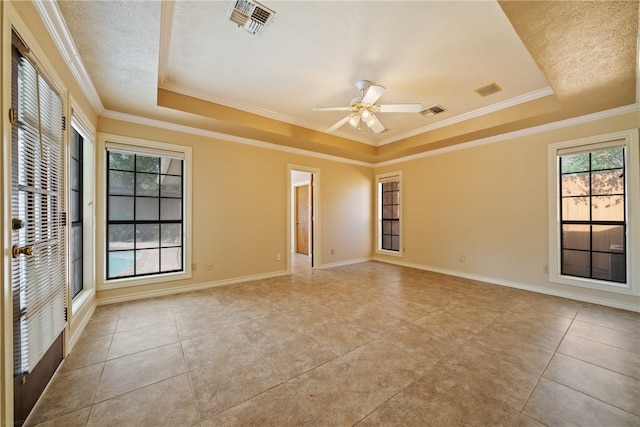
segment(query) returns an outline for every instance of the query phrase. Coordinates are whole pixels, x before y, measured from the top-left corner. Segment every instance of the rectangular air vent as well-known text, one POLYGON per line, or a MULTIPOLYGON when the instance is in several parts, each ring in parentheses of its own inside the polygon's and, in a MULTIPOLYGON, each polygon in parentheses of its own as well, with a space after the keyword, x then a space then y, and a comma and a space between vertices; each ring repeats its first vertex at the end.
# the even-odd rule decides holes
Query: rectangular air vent
POLYGON ((474 90, 477 94, 483 97, 485 97, 503 90, 500 86, 499 86, 494 82, 495 83, 492 83, 474 90))
POLYGON ((434 105, 434 106, 428 108, 420 112, 422 113, 419 113, 423 115, 426 117, 434 116, 435 115, 443 112, 447 110, 442 107, 443 106, 438 105, 434 105))
POLYGON ((269 24, 273 18, 275 12, 257 2, 246 0, 235 0, 230 9, 228 15, 228 19, 252 34, 261 34, 264 30, 267 24, 269 24))

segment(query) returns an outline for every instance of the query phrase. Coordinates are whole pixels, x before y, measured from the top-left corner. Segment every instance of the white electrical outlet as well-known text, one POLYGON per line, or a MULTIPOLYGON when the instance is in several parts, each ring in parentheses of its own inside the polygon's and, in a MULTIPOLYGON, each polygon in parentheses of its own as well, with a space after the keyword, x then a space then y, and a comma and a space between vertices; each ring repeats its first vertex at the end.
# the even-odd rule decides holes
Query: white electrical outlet
POLYGON ((466 260, 466 259, 465 255, 461 254, 460 256, 459 254, 459 262, 460 262, 464 263, 466 260))
POLYGON ((276 255, 276 260, 279 261, 281 260, 281 255, 282 254, 278 253, 276 255))

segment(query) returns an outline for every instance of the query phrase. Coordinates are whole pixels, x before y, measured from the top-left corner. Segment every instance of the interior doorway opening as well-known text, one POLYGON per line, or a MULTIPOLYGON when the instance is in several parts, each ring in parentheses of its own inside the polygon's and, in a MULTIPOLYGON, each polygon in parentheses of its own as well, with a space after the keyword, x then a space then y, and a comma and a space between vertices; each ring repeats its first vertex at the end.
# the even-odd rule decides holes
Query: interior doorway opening
POLYGON ((317 265, 316 250, 316 233, 317 225, 316 221, 317 213, 317 190, 318 172, 312 168, 289 166, 289 179, 290 206, 289 213, 289 230, 290 238, 288 242, 289 248, 289 271, 296 273, 310 270, 317 265))

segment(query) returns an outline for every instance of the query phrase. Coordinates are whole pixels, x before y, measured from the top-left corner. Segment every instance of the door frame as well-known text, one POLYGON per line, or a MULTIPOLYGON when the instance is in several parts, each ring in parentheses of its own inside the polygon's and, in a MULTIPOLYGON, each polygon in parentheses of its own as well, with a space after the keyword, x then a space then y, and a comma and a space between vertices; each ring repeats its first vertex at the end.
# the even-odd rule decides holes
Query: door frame
POLYGON ((293 217, 293 195, 292 172, 295 171, 310 173, 312 177, 310 184, 311 196, 311 210, 310 217, 311 225, 310 229, 311 233, 311 243, 310 245, 312 261, 312 268, 316 269, 321 265, 320 252, 321 245, 319 235, 320 237, 320 210, 318 201, 320 190, 320 169, 302 165, 288 164, 287 167, 287 216, 286 239, 286 248, 287 272, 291 273, 291 262, 293 246, 292 245, 292 230, 294 218, 293 217))

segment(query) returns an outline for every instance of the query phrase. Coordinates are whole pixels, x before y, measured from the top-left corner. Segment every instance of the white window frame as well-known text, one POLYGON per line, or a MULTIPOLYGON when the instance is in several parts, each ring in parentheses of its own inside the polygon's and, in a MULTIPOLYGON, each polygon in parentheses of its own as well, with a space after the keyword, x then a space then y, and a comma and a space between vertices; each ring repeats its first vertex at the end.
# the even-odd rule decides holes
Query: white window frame
POLYGON ((640 262, 636 261, 640 258, 640 172, 638 138, 638 129, 627 130, 551 144, 548 147, 549 242, 549 280, 552 282, 629 295, 640 295, 640 262), (561 252, 559 175, 560 176, 558 157, 559 150, 587 148, 591 151, 587 146, 593 146, 594 151, 598 149, 598 145, 605 147, 607 143, 615 141, 625 148, 625 182, 627 242, 626 263, 627 270, 626 283, 619 283, 593 279, 570 276, 561 274, 561 252))
MULTIPOLYGON (((95 132, 91 126, 87 125, 88 121, 78 111, 73 111, 72 116, 72 126, 83 138, 83 205, 83 288, 78 295, 72 298, 72 314, 77 313, 85 302, 95 293, 94 249, 95 213, 94 188, 95 186, 95 147, 94 138, 95 132)), ((70 213, 70 208, 66 210, 70 213)), ((67 241, 71 241, 69 236, 67 241)), ((69 234, 71 227, 69 226, 69 234)))
POLYGON ((99 270, 101 282, 97 290, 103 290, 137 286, 184 280, 192 278, 192 216, 191 212, 192 198, 192 147, 109 134, 100 134, 99 139, 97 160, 99 167, 103 169, 100 178, 101 208, 100 212, 102 219, 98 228, 98 246, 102 251, 102 255, 99 270), (183 244, 184 270, 180 272, 163 273, 145 276, 106 280, 107 249, 106 249, 107 235, 106 231, 107 201, 106 175, 108 171, 106 165, 106 152, 108 148, 134 151, 140 153, 181 156, 184 160, 183 167, 184 190, 183 199, 183 244))
POLYGON ((402 171, 395 171, 382 174, 376 175, 375 179, 376 207, 376 253, 391 256, 402 257, 404 249, 403 228, 403 206, 403 202, 402 171), (396 179, 399 183, 399 239, 400 239, 398 251, 387 250, 382 248, 382 184, 384 182, 390 181, 396 179))

